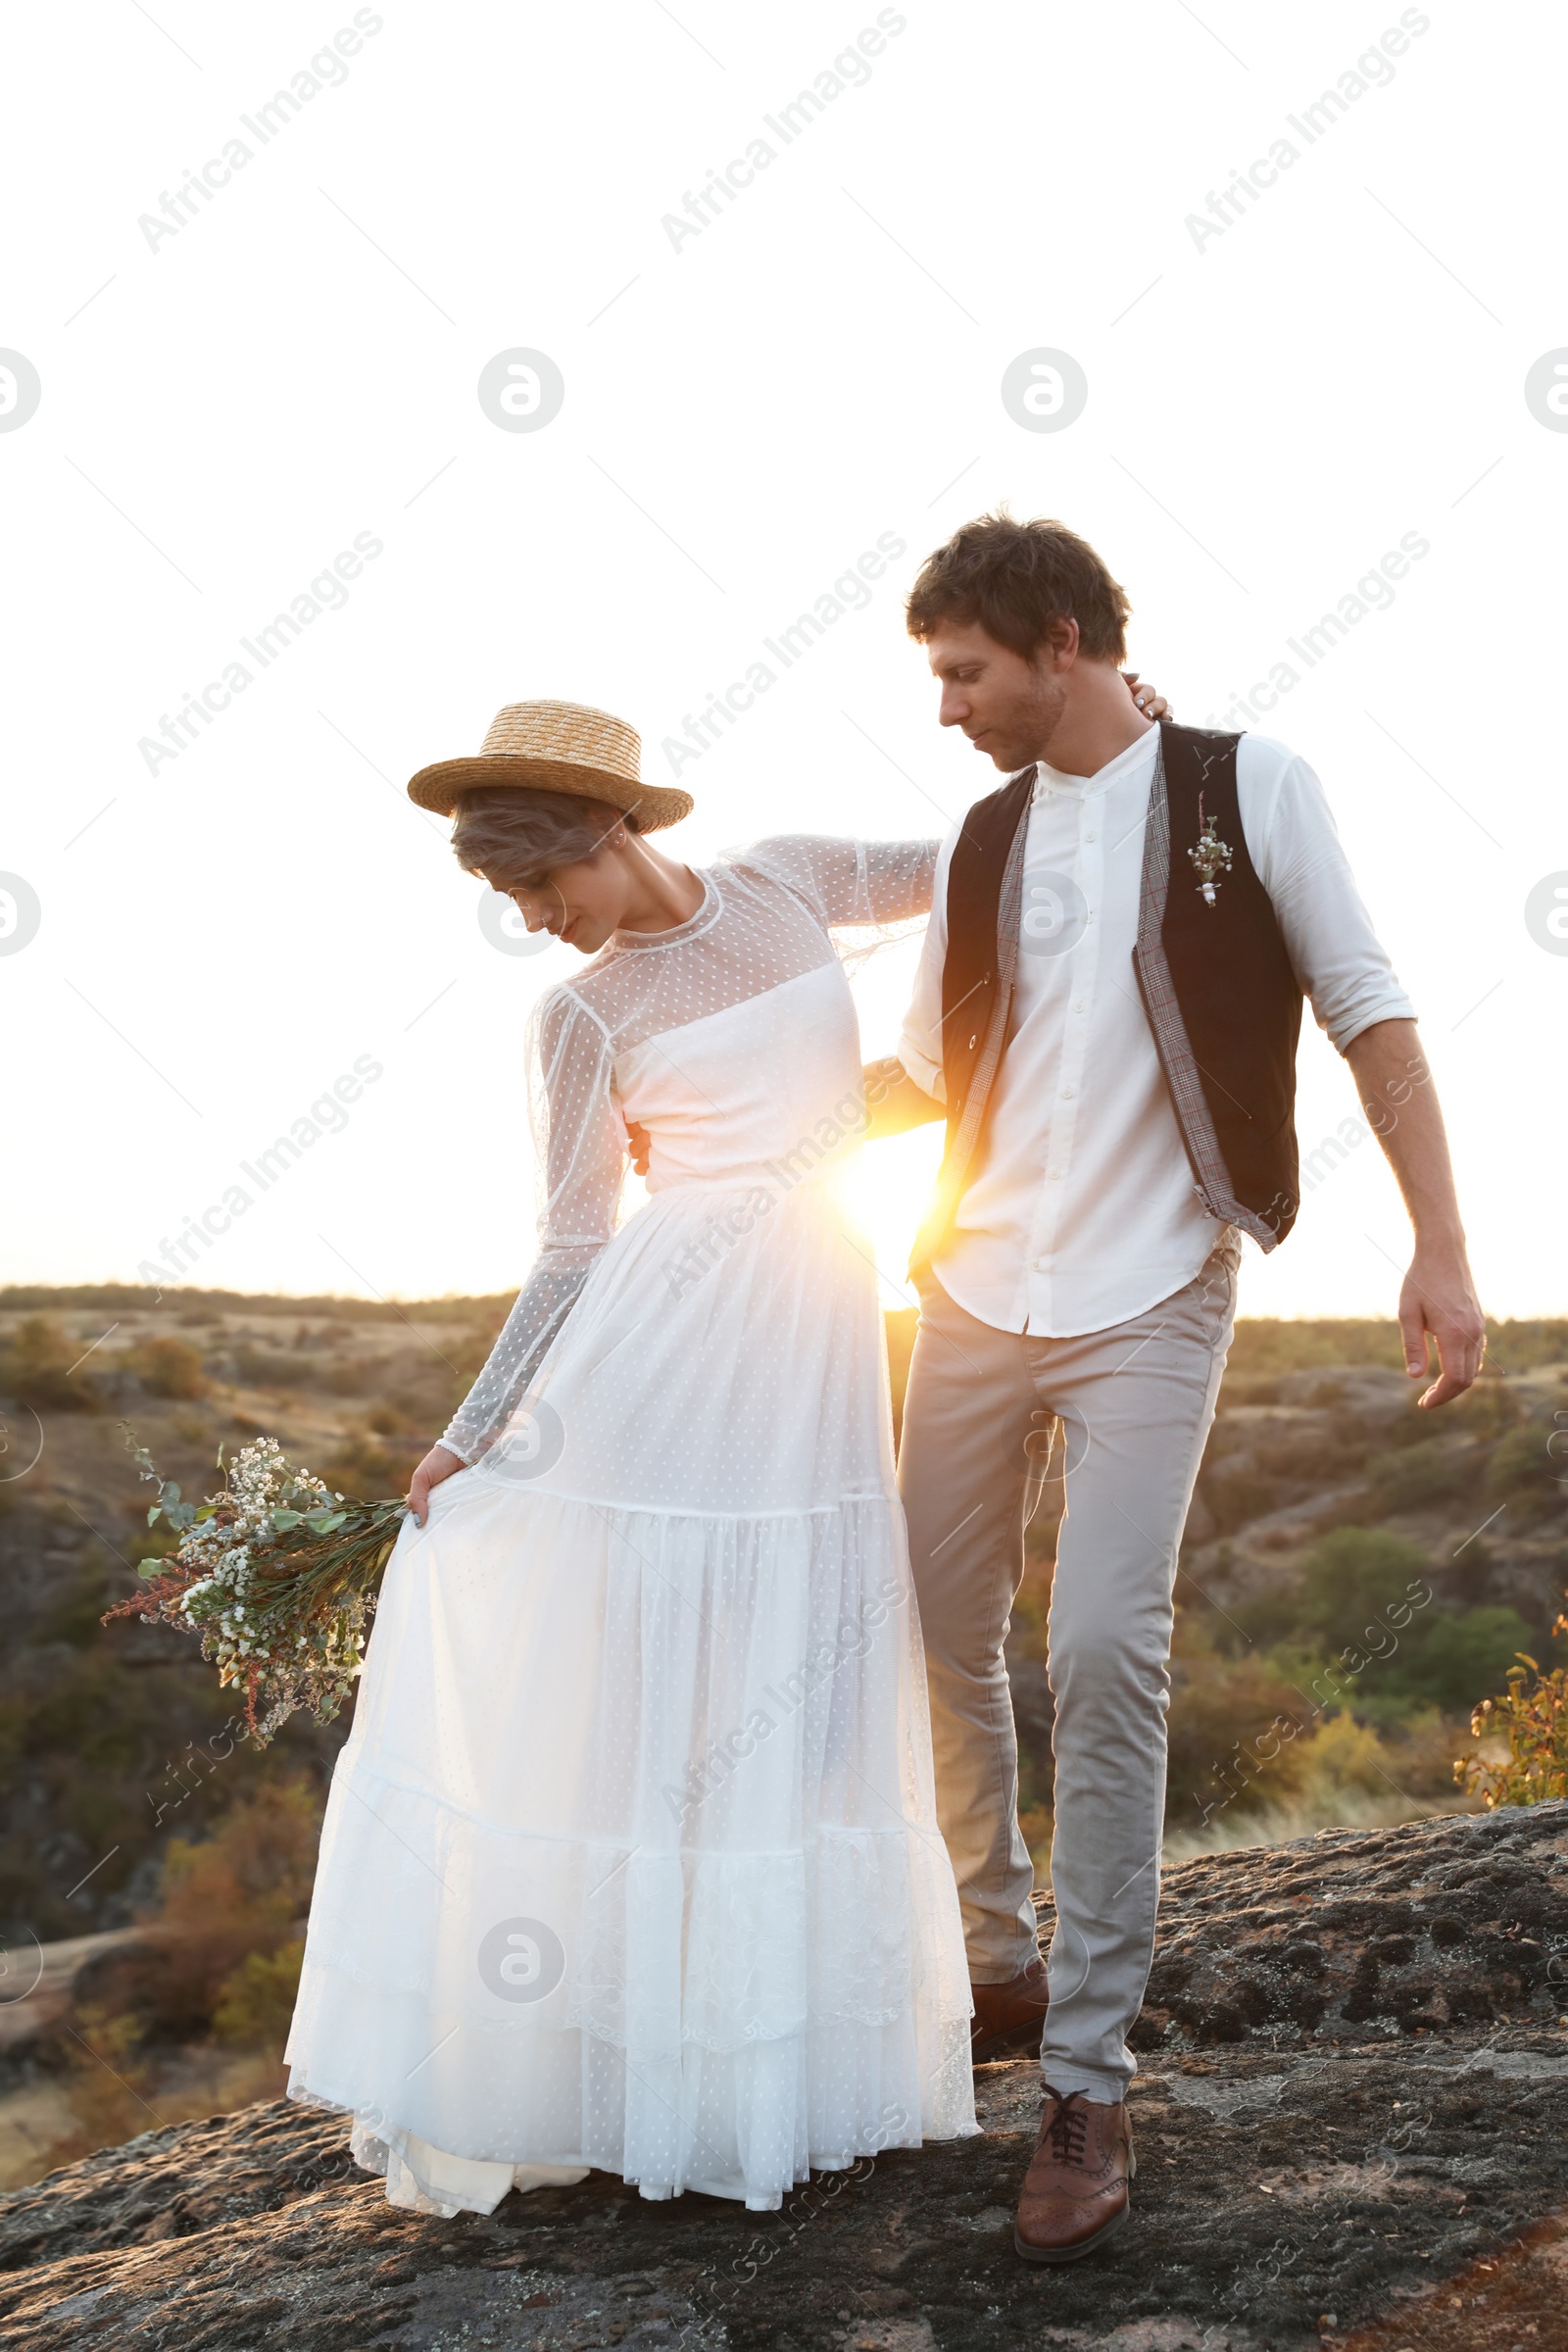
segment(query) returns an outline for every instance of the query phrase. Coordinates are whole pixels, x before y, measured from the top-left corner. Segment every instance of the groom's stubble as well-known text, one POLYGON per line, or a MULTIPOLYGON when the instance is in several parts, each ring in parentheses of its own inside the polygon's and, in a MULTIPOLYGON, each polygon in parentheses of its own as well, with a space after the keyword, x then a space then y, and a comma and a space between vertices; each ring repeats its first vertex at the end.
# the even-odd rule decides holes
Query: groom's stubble
POLYGON ((1092 774, 1148 729, 1150 722, 1137 710, 1114 662, 1097 661, 1083 654, 1075 621, 1058 620, 1030 655, 1020 654, 991 638, 980 622, 939 621, 925 642, 929 664, 942 689, 939 716, 943 726, 957 726, 1003 775, 1041 760, 1066 773, 1092 774))

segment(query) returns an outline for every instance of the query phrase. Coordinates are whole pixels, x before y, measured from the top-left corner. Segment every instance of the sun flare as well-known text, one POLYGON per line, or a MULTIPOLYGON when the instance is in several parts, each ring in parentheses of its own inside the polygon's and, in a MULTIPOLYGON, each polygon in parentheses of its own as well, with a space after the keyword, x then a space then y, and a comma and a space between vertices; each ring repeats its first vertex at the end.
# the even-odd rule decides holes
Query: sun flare
POLYGON ((879 1276, 880 1301, 884 1309, 915 1306, 918 1300, 906 1276, 909 1250, 933 1189, 941 1156, 945 1130, 941 1122, 934 1122, 868 1145, 858 1152, 835 1180, 835 1188, 874 1260, 879 1276))

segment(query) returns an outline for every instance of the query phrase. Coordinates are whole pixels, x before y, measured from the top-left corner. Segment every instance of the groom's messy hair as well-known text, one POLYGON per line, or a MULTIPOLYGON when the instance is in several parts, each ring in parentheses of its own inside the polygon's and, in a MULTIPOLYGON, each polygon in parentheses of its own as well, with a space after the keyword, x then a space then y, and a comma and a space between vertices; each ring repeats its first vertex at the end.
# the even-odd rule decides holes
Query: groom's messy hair
POLYGON ((965 524, 924 563, 906 606, 908 634, 924 643, 943 621, 981 625, 989 636, 1026 659, 1035 655, 1058 619, 1076 619, 1082 652, 1092 659, 1119 663, 1126 660, 1125 624, 1131 609, 1127 595, 1090 545, 1058 520, 1016 521, 1004 508, 965 524))

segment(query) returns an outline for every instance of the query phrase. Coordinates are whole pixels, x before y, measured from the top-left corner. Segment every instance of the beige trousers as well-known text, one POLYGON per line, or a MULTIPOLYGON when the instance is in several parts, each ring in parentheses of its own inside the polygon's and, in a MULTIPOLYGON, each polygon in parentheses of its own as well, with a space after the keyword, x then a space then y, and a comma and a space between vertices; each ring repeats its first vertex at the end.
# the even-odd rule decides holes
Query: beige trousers
POLYGON ((898 1463, 929 1677, 938 1818, 958 1882, 972 1981, 1004 1983, 1026 1968, 1035 1948, 1031 1863, 1017 1821, 1017 1749, 1003 1645, 1022 1573, 1025 1503, 1043 1471, 1053 1424, 1065 1453, 1066 1517, 1060 1531, 1049 1626, 1055 1771, 1052 1878, 1057 1922, 1049 1956, 1051 2004, 1041 2053, 1046 2081, 1063 2092, 1118 2100, 1136 2070, 1126 2037, 1142 2002, 1152 1951, 1165 1784, 1167 1674, 1177 1551, 1231 1337, 1240 1243, 1223 1239, 1192 1282, 1142 1315, 1094 1334, 1060 1340, 1004 1333, 968 1315, 925 1273, 898 1463))

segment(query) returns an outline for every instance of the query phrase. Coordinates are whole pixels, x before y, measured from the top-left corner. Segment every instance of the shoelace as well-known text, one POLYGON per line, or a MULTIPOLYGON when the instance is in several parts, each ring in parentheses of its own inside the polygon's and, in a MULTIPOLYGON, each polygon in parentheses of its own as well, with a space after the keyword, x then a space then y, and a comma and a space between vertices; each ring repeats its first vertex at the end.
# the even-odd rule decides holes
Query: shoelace
POLYGON ((1088 2122, 1087 2108, 1077 2096, 1059 2099, 1044 2125, 1043 2136, 1050 2140, 1053 2155, 1060 2162, 1074 2165, 1081 2164, 1084 2158, 1088 2122))

